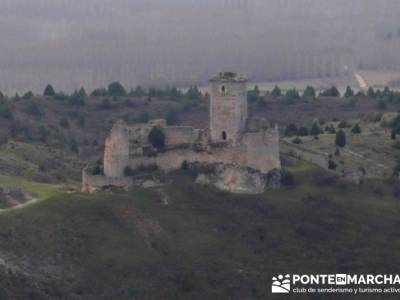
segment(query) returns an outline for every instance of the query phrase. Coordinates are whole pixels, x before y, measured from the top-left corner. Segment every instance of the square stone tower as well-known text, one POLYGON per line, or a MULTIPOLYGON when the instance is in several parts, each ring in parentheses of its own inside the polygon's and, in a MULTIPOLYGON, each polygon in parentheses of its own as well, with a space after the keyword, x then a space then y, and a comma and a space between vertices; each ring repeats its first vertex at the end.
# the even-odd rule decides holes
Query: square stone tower
POLYGON ((247 80, 243 77, 231 72, 225 72, 218 75, 210 80, 210 134, 212 142, 226 142, 236 144, 236 143, 245 129, 248 115, 247 100, 247 93, 246 84, 247 80))

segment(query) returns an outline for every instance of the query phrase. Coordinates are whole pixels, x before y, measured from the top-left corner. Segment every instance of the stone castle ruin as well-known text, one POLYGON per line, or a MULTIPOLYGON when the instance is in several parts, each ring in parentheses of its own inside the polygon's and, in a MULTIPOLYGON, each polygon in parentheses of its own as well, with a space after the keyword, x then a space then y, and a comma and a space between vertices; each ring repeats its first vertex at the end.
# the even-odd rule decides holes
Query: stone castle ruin
POLYGON ((186 126, 167 126, 166 120, 153 120, 146 124, 128 125, 119 120, 113 127, 110 134, 105 143, 104 162, 104 175, 91 175, 87 168, 83 171, 82 186, 82 192, 93 192, 108 187, 119 187, 127 189, 134 183, 128 171, 154 167, 167 172, 185 167, 196 171, 197 177, 196 182, 203 184, 213 184, 220 189, 235 193, 262 193, 267 188, 275 188, 280 186, 280 174, 279 135, 277 126, 272 126, 264 119, 252 119, 248 117, 246 79, 234 73, 221 73, 210 81, 210 122, 209 129, 205 130, 186 126), (148 136, 156 129, 163 134, 164 142, 162 148, 155 146, 148 136))

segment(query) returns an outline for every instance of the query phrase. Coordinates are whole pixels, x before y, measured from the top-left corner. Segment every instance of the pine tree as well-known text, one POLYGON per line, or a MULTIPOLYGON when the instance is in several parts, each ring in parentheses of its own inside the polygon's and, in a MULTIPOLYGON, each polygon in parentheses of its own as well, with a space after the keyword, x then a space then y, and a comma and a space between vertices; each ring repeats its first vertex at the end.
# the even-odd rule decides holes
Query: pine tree
POLYGON ((340 147, 344 147, 346 144, 346 135, 344 131, 343 130, 339 130, 336 135, 335 144, 340 147))
POLYGON ((55 95, 55 91, 53 87, 51 86, 53 85, 48 84, 45 89, 43 95, 46 97, 51 97, 55 95))

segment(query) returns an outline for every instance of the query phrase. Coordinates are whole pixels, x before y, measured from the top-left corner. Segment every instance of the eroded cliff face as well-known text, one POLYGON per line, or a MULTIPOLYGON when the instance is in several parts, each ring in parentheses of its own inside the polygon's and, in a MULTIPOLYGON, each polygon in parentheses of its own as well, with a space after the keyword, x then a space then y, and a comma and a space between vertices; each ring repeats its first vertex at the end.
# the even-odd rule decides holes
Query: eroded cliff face
POLYGON ((208 184, 216 186, 219 189, 233 193, 248 194, 258 194, 262 193, 269 188, 280 188, 280 171, 276 169, 271 171, 267 174, 264 174, 256 170, 250 168, 231 165, 219 164, 215 164, 213 172, 200 173, 197 177, 196 183, 201 184, 208 184))

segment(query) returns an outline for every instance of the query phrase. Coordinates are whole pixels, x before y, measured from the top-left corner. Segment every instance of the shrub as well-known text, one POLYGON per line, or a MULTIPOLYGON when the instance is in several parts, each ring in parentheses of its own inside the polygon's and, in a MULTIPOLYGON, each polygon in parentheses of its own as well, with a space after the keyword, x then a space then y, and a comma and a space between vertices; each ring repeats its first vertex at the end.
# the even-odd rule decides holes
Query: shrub
POLYGON ((336 145, 340 147, 344 147, 346 144, 346 135, 344 131, 340 130, 339 130, 336 135, 335 142, 336 145))
POLYGON ((108 95, 107 89, 103 88, 97 88, 99 89, 95 89, 91 94, 92 97, 104 97, 108 95))
POLYGON ((322 92, 321 91, 321 96, 328 97, 338 97, 340 96, 340 92, 338 90, 335 86, 330 87, 332 88, 327 89, 322 92))
POLYGON ((298 138, 293 139, 292 142, 292 143, 297 144, 302 144, 303 143, 302 139, 301 139, 297 137, 298 138))
POLYGON ((361 129, 359 125, 360 124, 355 124, 351 130, 352 133, 355 134, 359 134, 361 133, 361 129))
POLYGON ((189 170, 189 165, 187 161, 185 160, 184 160, 181 165, 181 169, 185 171, 189 170))
POLYGON ((335 134, 336 132, 336 130, 334 126, 332 125, 328 126, 326 126, 325 131, 330 134, 335 134))
POLYGON ((124 176, 127 177, 131 176, 135 173, 134 172, 131 167, 128 166, 124 168, 124 176))
POLYGON ((310 131, 310 135, 314 135, 315 136, 320 134, 323 133, 318 123, 316 122, 314 122, 312 126, 310 131))
POLYGON ((315 89, 311 86, 307 86, 305 90, 304 89, 303 98, 309 98, 314 99, 316 95, 315 89))
POLYGON ((344 97, 349 98, 349 97, 353 97, 354 96, 354 92, 351 88, 350 86, 347 86, 346 90, 344 94, 344 97))
POLYGON ((152 146, 158 150, 163 150, 165 146, 165 140, 166 138, 164 133, 161 129, 157 127, 153 127, 150 132, 148 138, 148 139, 152 146))
POLYGON ((298 89, 293 88, 288 90, 287 91, 285 95, 286 99, 293 100, 301 99, 300 98, 300 96, 297 90, 298 89))
POLYGON ((276 85, 272 91, 271 90, 271 95, 276 98, 282 95, 282 92, 280 88, 278 88, 280 87, 276 85))
POLYGON ((103 175, 103 164, 101 160, 102 159, 100 159, 96 161, 96 164, 93 170, 92 174, 95 175, 103 175))
POLYGON ((53 87, 51 86, 53 85, 48 84, 45 89, 43 93, 43 96, 47 97, 51 97, 55 95, 55 92, 53 87))
POLYGON ((186 97, 190 99, 196 100, 201 98, 202 95, 197 86, 191 86, 186 93, 186 97))
POLYGON ((122 96, 126 95, 126 91, 124 87, 123 87, 121 83, 116 81, 109 84, 108 89, 108 94, 112 96, 122 96))
POLYGON ((288 137, 296 136, 298 132, 298 130, 297 125, 292 123, 293 124, 290 124, 286 127, 285 132, 285 136, 288 137))
POLYGON ((25 112, 29 115, 39 118, 41 118, 44 114, 44 113, 38 105, 33 101, 31 101, 25 109, 25 112))
POLYGON ((301 136, 308 136, 309 132, 307 128, 305 127, 300 127, 298 130, 298 135, 301 136))
POLYGON ((375 98, 376 96, 374 89, 371 87, 369 87, 367 91, 367 97, 370 98, 375 98))
POLYGON ((85 104, 85 100, 86 94, 84 90, 80 90, 82 91, 76 91, 71 95, 68 98, 68 103, 69 105, 84 106, 85 104))
POLYGON ((251 102, 257 102, 260 98, 260 92, 258 86, 256 85, 253 90, 248 91, 247 96, 248 101, 251 102))
POLYGON ((29 91, 25 93, 22 98, 26 100, 28 99, 32 99, 34 96, 32 92, 33 91, 29 91))
POLYGON ((337 163, 335 161, 331 160, 329 160, 328 163, 328 169, 333 170, 335 170, 337 167, 337 163))
POLYGON ((348 121, 341 121, 340 123, 339 121, 338 128, 348 128, 350 125, 346 122, 348 121))
POLYGON ((284 170, 283 170, 281 174, 281 184, 284 186, 290 187, 294 187, 295 185, 295 180, 294 176, 291 172, 284 170))

